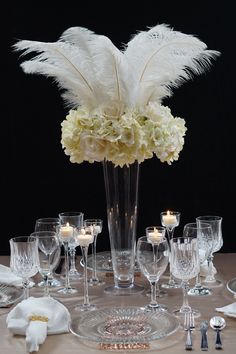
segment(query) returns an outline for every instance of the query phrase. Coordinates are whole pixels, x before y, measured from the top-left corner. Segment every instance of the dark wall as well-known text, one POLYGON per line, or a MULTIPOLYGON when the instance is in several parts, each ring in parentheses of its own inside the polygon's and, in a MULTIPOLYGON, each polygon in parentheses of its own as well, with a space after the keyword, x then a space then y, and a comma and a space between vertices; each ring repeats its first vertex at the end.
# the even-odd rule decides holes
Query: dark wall
POLYGON ((2 207, 1 228, 1 254, 9 254, 8 240, 12 237, 28 234, 33 231, 35 219, 40 217, 55 216, 61 211, 79 210, 84 211, 86 217, 96 217, 104 219, 105 225, 103 233, 98 241, 98 250, 109 249, 106 222, 106 208, 102 166, 98 163, 92 164, 72 164, 64 153, 60 143, 61 133, 60 126, 67 112, 56 85, 50 79, 40 76, 24 74, 19 65, 19 54, 12 51, 11 46, 19 39, 26 39, 44 41, 56 41, 64 30, 72 26, 82 26, 109 37, 118 47, 127 42, 135 32, 160 23, 166 23, 182 32, 196 35, 212 49, 220 51, 222 55, 213 64, 210 71, 176 89, 173 96, 163 102, 171 108, 173 114, 184 118, 188 129, 183 150, 180 154, 180 158, 170 166, 162 163, 156 157, 141 164, 140 179, 138 236, 143 235, 146 226, 160 223, 159 215, 161 211, 168 209, 181 211, 181 223, 177 231, 181 233, 183 225, 194 220, 196 216, 203 214, 223 215, 223 229, 224 245, 221 252, 236 252, 236 244, 234 232, 235 212, 235 158, 236 144, 234 123, 235 115, 233 111, 234 101, 235 45, 234 12, 230 1, 166 2, 148 1, 141 4, 130 3, 132 9, 128 10, 122 2, 108 2, 109 6, 101 2, 67 2, 62 5, 30 2, 27 6, 24 2, 9 3, 5 13, 7 25, 2 33, 4 50, 2 71, 4 96, 2 100, 1 116, 3 141, 1 148, 2 167, 1 172, 1 203, 2 207))

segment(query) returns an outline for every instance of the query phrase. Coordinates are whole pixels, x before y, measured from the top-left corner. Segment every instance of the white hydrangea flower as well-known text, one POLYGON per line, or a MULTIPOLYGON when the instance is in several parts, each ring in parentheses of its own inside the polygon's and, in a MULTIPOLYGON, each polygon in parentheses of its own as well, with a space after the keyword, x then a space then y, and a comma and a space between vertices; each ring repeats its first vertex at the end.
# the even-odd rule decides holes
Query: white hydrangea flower
POLYGON ((184 144, 184 137, 186 130, 184 119, 172 116, 170 109, 157 103, 150 103, 141 111, 128 109, 120 116, 110 118, 99 109, 89 112, 84 107, 80 107, 76 110, 71 110, 62 123, 62 137, 61 142, 66 154, 70 156, 70 161, 80 163, 84 161, 92 162, 107 160, 111 161, 116 165, 122 166, 131 164, 136 160, 140 163, 149 158, 152 158, 154 153, 162 162, 170 164, 179 157, 179 153, 182 149, 184 144))

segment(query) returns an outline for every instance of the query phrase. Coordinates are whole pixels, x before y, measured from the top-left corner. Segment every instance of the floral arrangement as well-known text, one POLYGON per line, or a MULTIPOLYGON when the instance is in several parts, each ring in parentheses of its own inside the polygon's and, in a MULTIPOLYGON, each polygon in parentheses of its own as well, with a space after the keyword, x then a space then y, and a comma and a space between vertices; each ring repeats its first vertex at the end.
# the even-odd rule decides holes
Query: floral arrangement
POLYGON ((165 24, 161 24, 144 31, 137 32, 122 50, 117 49, 106 36, 98 35, 87 29, 79 27, 73 27, 66 30, 61 36, 57 42, 51 43, 21 40, 14 45, 15 50, 23 50, 25 55, 35 51, 40 54, 20 64, 26 73, 42 74, 54 78, 59 86, 63 91, 62 96, 70 109, 68 114, 62 124, 62 146, 72 162, 81 163, 86 160, 90 162, 108 160, 119 166, 132 164, 136 160, 140 163, 156 154, 160 161, 170 164, 179 158, 179 154, 183 147, 186 130, 185 120, 172 115, 170 109, 162 104, 163 99, 172 95, 172 89, 179 86, 195 74, 200 74, 210 67, 211 59, 215 59, 220 53, 216 51, 207 50, 207 45, 194 36, 175 31, 165 24))

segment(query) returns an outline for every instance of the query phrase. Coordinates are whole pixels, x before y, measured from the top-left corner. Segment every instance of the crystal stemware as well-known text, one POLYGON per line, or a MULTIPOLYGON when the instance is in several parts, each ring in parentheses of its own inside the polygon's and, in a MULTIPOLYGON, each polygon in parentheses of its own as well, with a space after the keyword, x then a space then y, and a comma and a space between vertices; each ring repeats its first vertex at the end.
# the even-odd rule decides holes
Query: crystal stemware
POLYGON ((222 229, 222 219, 224 219, 220 216, 209 215, 205 216, 199 216, 195 219, 199 226, 202 223, 207 223, 211 225, 213 234, 212 243, 213 241, 212 248, 210 254, 207 259, 208 267, 208 273, 206 277, 203 281, 204 286, 205 284, 210 287, 214 287, 221 286, 222 282, 219 280, 215 278, 214 269, 213 258, 214 260, 214 253, 220 250, 223 244, 222 229))
MULTIPOLYGON (((66 212, 61 212, 58 214, 59 218, 61 224, 65 224, 68 223, 75 228, 80 227, 83 225, 84 215, 84 213, 79 211, 64 211, 66 212)), ((75 280, 83 278, 83 274, 77 270, 75 261, 76 259, 76 247, 79 246, 75 243, 73 237, 68 245, 69 249, 70 262, 69 273, 70 280, 71 279, 75 279, 75 280)))
POLYGON ((74 227, 69 225, 69 223, 65 223, 67 224, 61 224, 58 228, 58 236, 60 240, 64 247, 65 255, 65 287, 62 288, 58 290, 58 293, 61 293, 67 295, 73 294, 78 292, 79 291, 75 288, 71 287, 69 277, 69 244, 73 242, 74 242, 75 236, 75 229, 74 227))
POLYGON ((56 252, 60 246, 59 243, 58 236, 57 238, 57 233, 52 231, 37 231, 39 232, 35 232, 31 233, 30 238, 34 239, 35 237, 38 241, 39 266, 39 271, 43 278, 44 284, 44 296, 50 296, 48 284, 48 279, 50 274, 51 275, 52 274, 52 270, 55 266, 55 262, 53 264, 53 260, 55 261, 55 257, 52 256, 56 253, 56 252))
POLYGON ((139 265, 141 271, 150 283, 151 287, 151 299, 149 305, 145 306, 145 310, 149 311, 156 310, 166 310, 165 306, 158 303, 156 299, 156 285, 159 281, 160 277, 165 271, 169 261, 169 247, 167 239, 164 237, 165 231, 163 227, 164 231, 160 232, 161 237, 152 237, 144 236, 139 238, 137 242, 137 261, 139 265))
MULTIPOLYGON (((60 224, 59 218, 55 217, 41 217, 43 218, 38 218, 35 222, 34 232, 44 231, 48 231, 57 232, 57 229, 60 224)), ((54 268, 48 277, 48 286, 51 287, 58 287, 62 285, 61 281, 57 278, 54 272, 61 258, 61 247, 58 247, 55 252, 54 257, 55 266, 54 268)), ((44 281, 41 281, 37 284, 40 288, 40 286, 44 287, 44 281)))
POLYGON ((83 304, 79 304, 74 307, 75 310, 82 311, 89 311, 97 309, 95 305, 90 303, 89 299, 88 288, 87 264, 87 258, 89 245, 93 243, 94 240, 93 227, 89 226, 83 226, 76 229, 76 234, 75 238, 78 245, 80 245, 83 259, 83 263, 84 267, 83 266, 84 274, 84 299, 83 304))
POLYGON ((102 231, 103 221, 100 219, 88 219, 84 220, 84 226, 90 226, 93 228, 94 240, 92 244, 92 276, 90 280, 89 278, 89 285, 93 286, 102 285, 106 283, 102 280, 98 278, 97 274, 96 255, 96 249, 97 237, 102 231))
POLYGON ((9 240, 10 246, 10 267, 13 273, 22 278, 22 280, 24 291, 24 297, 26 300, 29 296, 29 286, 30 282, 29 278, 37 274, 39 266, 38 249, 38 239, 32 239, 28 236, 20 236, 18 237, 14 237, 9 240))
POLYGON ((182 305, 180 309, 174 310, 174 314, 178 316, 184 316, 188 312, 193 312, 194 316, 196 317, 200 315, 200 312, 197 310, 193 310, 189 304, 188 299, 188 287, 189 280, 196 277, 200 270, 199 254, 198 241, 196 237, 178 237, 170 240, 171 250, 171 258, 170 269, 173 275, 178 279, 182 280, 183 296, 183 301, 182 305))
MULTIPOLYGON (((170 246, 170 241, 173 237, 175 228, 179 225, 181 212, 175 211, 169 211, 169 210, 160 213, 161 224, 165 227, 166 227, 167 233, 167 237, 169 244, 169 248, 170 246)), ((160 287, 170 289, 175 288, 180 288, 181 284, 175 280, 173 275, 170 271, 169 279, 167 283, 162 283, 160 287)), ((170 250, 171 252, 171 247, 170 250)))
MULTIPOLYGON (((197 237, 198 241, 199 251, 199 255, 200 267, 204 263, 209 256, 211 252, 212 246, 212 237, 213 239, 212 229, 211 225, 206 223, 202 223, 199 225, 195 222, 191 223, 184 224, 183 237, 197 237)), ((196 296, 203 295, 203 296, 212 294, 212 290, 202 285, 201 280, 200 271, 196 277, 196 281, 194 286, 188 290, 188 295, 196 296)))

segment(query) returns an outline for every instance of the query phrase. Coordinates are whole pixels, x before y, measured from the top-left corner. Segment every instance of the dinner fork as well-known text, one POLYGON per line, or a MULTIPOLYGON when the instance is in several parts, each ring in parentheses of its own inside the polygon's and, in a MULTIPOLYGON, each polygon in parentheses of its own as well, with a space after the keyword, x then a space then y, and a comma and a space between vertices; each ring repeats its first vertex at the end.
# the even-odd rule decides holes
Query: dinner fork
POLYGON ((191 311, 186 313, 185 312, 184 323, 184 328, 187 332, 187 336, 185 344, 185 350, 191 350, 193 349, 192 336, 192 331, 195 327, 194 318, 193 312, 191 311))

